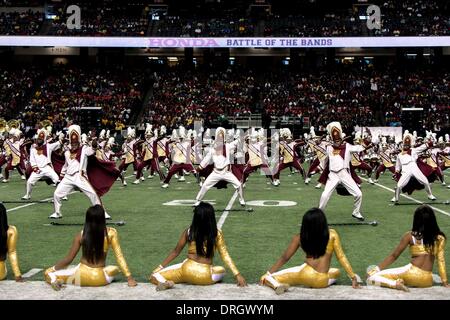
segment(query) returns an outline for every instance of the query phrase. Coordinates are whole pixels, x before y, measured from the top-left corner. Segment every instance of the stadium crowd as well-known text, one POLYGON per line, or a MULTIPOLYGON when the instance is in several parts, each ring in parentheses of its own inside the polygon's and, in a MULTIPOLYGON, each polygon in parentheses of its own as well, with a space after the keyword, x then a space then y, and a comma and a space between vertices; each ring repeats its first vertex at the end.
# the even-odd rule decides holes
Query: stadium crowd
POLYGON ((143 88, 143 74, 132 71, 125 72, 120 69, 96 69, 68 67, 57 67, 45 72, 45 79, 35 89, 29 101, 21 112, 20 117, 23 121, 25 126, 33 126, 46 118, 52 121, 55 128, 64 128, 69 120, 76 120, 80 115, 80 110, 86 108, 96 108, 101 109, 101 125, 105 128, 114 129, 118 128, 122 129, 135 112, 139 110, 142 104, 143 88))
MULTIPOLYGON (((151 36, 174 37, 270 37, 329 37, 352 36, 442 36, 450 34, 450 19, 448 13, 448 1, 438 0, 425 1, 415 0, 400 1, 386 0, 372 1, 381 8, 381 28, 368 30, 365 20, 361 20, 359 16, 367 14, 357 6, 330 10, 326 13, 322 10, 317 14, 300 13, 294 10, 288 14, 275 11, 265 16, 253 17, 240 11, 230 12, 209 13, 207 18, 192 11, 187 16, 169 12, 157 14, 158 18, 152 19, 152 12, 149 6, 139 3, 114 4, 110 1, 100 1, 95 5, 80 0, 79 4, 82 12, 81 29, 68 29, 66 23, 66 10, 68 3, 54 4, 54 17, 48 21, 50 28, 42 28, 45 15, 33 11, 21 12, 0 12, 0 35, 37 35, 41 31, 46 34, 64 36, 70 35, 81 36, 151 36)), ((11 2, 6 2, 2 6, 17 6, 11 2)))
POLYGON ((275 120, 285 117, 297 118, 301 121, 306 119, 318 125, 325 125, 333 119, 338 119, 344 126, 363 125, 370 126, 376 123, 376 112, 381 112, 387 126, 398 126, 401 121, 401 110, 405 107, 424 107, 426 118, 434 122, 425 124, 427 127, 442 126, 449 122, 449 110, 450 102, 448 92, 450 81, 450 73, 443 71, 438 74, 432 71, 411 71, 405 73, 395 69, 378 71, 368 70, 362 73, 351 70, 331 72, 301 73, 272 73, 264 75, 261 81, 256 81, 252 73, 228 69, 227 72, 208 73, 194 72, 169 72, 160 74, 153 90, 154 94, 145 114, 145 121, 162 123, 169 127, 180 125, 190 126, 196 118, 204 118, 206 122, 219 121, 231 117, 249 116, 257 104, 275 120))

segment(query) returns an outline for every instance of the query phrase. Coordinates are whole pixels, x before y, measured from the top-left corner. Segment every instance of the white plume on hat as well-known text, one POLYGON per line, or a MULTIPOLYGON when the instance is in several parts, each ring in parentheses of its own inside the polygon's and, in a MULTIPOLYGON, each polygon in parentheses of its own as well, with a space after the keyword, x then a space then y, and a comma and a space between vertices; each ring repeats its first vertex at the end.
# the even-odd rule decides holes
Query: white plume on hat
POLYGON ((179 128, 179 136, 181 139, 185 139, 186 137, 186 131, 185 127, 181 125, 179 128))
POLYGON ((101 139, 105 139, 106 130, 104 129, 102 129, 99 135, 100 140, 101 139))
POLYGON ((161 135, 165 135, 167 132, 167 130, 165 126, 163 124, 160 128, 160 131, 161 135))
POLYGON ((107 130, 106 134, 106 138, 109 139, 110 137, 110 130, 107 130))
POLYGON ((178 139, 178 134, 176 129, 173 129, 172 132, 171 139, 178 139))
POLYGON ((445 134, 445 140, 446 142, 450 142, 450 135, 449 134, 445 134))
POLYGON ((150 135, 154 134, 152 132, 152 125, 148 123, 146 123, 145 135, 150 135))
POLYGON ((258 131, 258 138, 260 139, 264 139, 265 137, 265 130, 262 128, 261 127, 258 131))
POLYGON ((88 143, 87 142, 88 137, 87 136, 84 132, 81 136, 81 142, 84 144, 88 143))
POLYGON ((310 129, 310 136, 311 138, 315 138, 316 136, 315 130, 314 126, 311 126, 310 129))
POLYGON ((127 130, 127 137, 134 138, 135 136, 135 130, 130 127, 128 127, 127 130))
POLYGON ((52 134, 52 130, 53 130, 52 126, 47 126, 45 129, 47 133, 46 137, 48 135, 50 135, 52 134))
POLYGON ((110 148, 115 144, 115 139, 114 137, 110 137, 107 142, 106 146, 110 148))

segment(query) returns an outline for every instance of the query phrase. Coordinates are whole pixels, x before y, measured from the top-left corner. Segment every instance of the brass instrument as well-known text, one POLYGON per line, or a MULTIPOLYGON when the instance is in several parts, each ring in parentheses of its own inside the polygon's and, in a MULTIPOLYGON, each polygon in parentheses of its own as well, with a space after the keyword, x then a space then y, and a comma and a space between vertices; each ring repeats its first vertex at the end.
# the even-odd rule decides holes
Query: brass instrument
POLYGON ((7 127, 8 125, 9 129, 15 128, 16 129, 20 129, 20 121, 15 119, 12 119, 7 122, 7 127))
POLYGON ((39 128, 41 129, 45 129, 50 126, 51 127, 53 126, 52 122, 50 120, 46 119, 42 121, 39 124, 39 128))
POLYGON ((0 134, 5 133, 3 132, 7 131, 7 122, 4 118, 0 118, 0 134))

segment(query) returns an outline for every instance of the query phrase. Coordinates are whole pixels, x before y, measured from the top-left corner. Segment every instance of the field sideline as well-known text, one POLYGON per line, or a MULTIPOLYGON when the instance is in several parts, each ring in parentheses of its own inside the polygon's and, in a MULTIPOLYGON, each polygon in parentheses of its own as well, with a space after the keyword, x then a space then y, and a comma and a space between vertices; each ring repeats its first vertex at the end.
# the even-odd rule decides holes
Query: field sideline
MULTIPOLYGON (((281 178, 281 184, 278 188, 270 185, 264 176, 253 174, 244 191, 245 199, 254 210, 250 213, 241 209, 232 189, 210 190, 205 199, 214 203, 217 220, 221 224, 230 253, 239 269, 249 284, 256 284, 260 277, 280 256, 294 234, 298 233, 302 215, 307 209, 318 205, 321 191, 314 188, 316 177, 306 186, 298 174, 290 176, 287 169, 281 178), (224 212, 227 207, 233 210, 224 212)), ((193 200, 199 189, 193 176, 186 176, 186 182, 177 182, 174 178, 168 190, 161 189, 159 179, 146 180, 137 186, 132 184, 132 172, 128 171, 128 187, 122 187, 119 181, 102 200, 113 221, 126 220, 126 226, 116 227, 119 233, 122 248, 132 273, 138 282, 146 282, 150 271, 159 265, 176 243, 182 231, 190 225, 192 209, 188 202, 181 206, 177 200, 193 200)), ((390 203, 395 185, 389 174, 380 177, 379 185, 371 185, 366 182, 362 184, 363 198, 362 212, 367 221, 378 220, 379 226, 339 226, 333 227, 339 232, 345 252, 355 272, 364 278, 367 266, 378 263, 392 251, 403 234, 411 228, 413 212, 418 204, 402 196, 399 202, 413 204, 394 206, 390 203)), ((82 226, 50 226, 48 217, 53 211, 53 203, 34 204, 6 204, 9 214, 9 223, 16 226, 19 231, 18 253, 23 274, 33 269, 29 278, 32 282, 44 280, 42 270, 53 265, 68 252, 74 235, 82 226)), ((85 210, 89 205, 88 198, 77 192, 69 196, 69 201, 63 203, 61 223, 83 223, 85 210)), ((330 200, 326 212, 329 223, 356 222, 351 216, 352 197, 336 196, 330 200)), ((438 201, 433 205, 442 231, 450 237, 450 206, 441 203, 450 199, 450 190, 436 182, 432 187, 438 201)), ((25 183, 14 173, 10 183, 0 185, 0 201, 19 201, 25 190, 25 183)), ((54 188, 40 182, 33 192, 33 200, 51 199, 54 188)), ((406 265, 409 261, 409 251, 405 251, 392 267, 406 265)), ((285 267, 291 267, 303 263, 303 254, 295 255, 285 267)), ((427 201, 425 191, 419 191, 410 196, 417 201, 427 201)), ((350 281, 343 272, 337 285, 350 285, 350 281)), ((229 271, 224 279, 224 284, 234 284, 234 279, 229 271)), ((185 252, 172 263, 181 262, 187 256, 185 252)), ((111 252, 108 257, 108 264, 116 264, 111 252)), ((215 257, 214 264, 223 265, 220 256, 215 257)), ((450 251, 447 245, 446 260, 448 266, 450 259, 450 251)), ((0 299, 6 298, 6 292, 0 289, 0 299)), ((343 270, 334 258, 332 265, 343 270)), ((13 274, 9 272, 7 280, 13 280, 13 274)), ((390 292, 395 290, 381 289, 377 292, 390 292)), ((117 281, 124 282, 123 276, 119 276, 117 281)), ((392 292, 392 300, 399 293, 392 292)), ((73 263, 79 263, 79 255, 73 263)), ((114 285, 122 287, 123 282, 114 285)))

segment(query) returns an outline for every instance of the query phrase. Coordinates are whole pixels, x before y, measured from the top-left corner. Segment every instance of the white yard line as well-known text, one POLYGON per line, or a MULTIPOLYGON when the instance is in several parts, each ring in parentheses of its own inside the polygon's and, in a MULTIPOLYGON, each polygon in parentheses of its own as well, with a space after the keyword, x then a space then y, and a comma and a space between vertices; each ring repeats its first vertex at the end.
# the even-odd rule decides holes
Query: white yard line
POLYGON ((26 273, 21 276, 24 278, 29 278, 35 275, 43 270, 44 269, 34 268, 30 270, 26 273))
MULTIPOLYGON (((401 193, 400 195, 419 204, 423 204, 423 202, 416 199, 412 197, 401 193)), ((395 193, 395 190, 391 188, 385 186, 378 183, 375 183, 375 185, 384 189, 392 192, 395 193)), ((430 205, 430 207, 439 212, 445 215, 450 216, 450 213, 435 207, 430 205)), ((366 181, 368 181, 368 179, 360 177, 362 179, 366 181)))
POLYGON ((234 203, 238 196, 238 191, 236 190, 222 214, 217 225, 218 229, 221 229, 225 221, 229 214, 229 211, 232 207, 234 203))
MULTIPOLYGON (((30 203, 16 207, 12 208, 6 211, 9 212, 15 211, 17 210, 31 206, 36 204, 40 202, 32 202, 34 203, 30 203)), ((51 198, 42 199, 44 200, 38 200, 40 201, 46 203, 44 202, 49 201, 53 199, 53 197, 49 197, 51 198)), ((131 175, 129 176, 123 178, 126 179, 127 179, 134 176, 135 175, 131 175)), ((79 192, 77 191, 73 191, 69 193, 69 195, 72 194, 79 192)))

